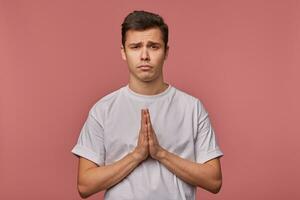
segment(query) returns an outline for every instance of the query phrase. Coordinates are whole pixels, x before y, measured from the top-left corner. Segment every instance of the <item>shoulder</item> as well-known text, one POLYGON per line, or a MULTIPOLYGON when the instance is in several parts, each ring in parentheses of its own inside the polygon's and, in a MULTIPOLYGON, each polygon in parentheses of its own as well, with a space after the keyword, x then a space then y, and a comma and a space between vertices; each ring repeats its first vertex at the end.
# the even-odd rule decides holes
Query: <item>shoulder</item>
POLYGON ((193 112, 194 110, 196 114, 197 112, 197 116, 203 116, 207 115, 207 112, 201 99, 189 93, 177 88, 175 88, 176 90, 176 94, 177 98, 180 102, 181 103, 186 105, 192 108, 193 112))
POLYGON ((119 96, 121 92, 122 88, 120 88, 112 92, 105 95, 94 103, 89 112, 89 115, 91 115, 101 123, 104 118, 105 114, 109 108, 111 108, 112 105, 116 100, 119 96))
POLYGON ((189 93, 177 88, 178 87, 174 87, 176 91, 176 96, 178 100, 182 101, 182 103, 187 103, 189 105, 195 105, 200 102, 201 103, 200 99, 198 99, 198 98, 194 96, 189 93))

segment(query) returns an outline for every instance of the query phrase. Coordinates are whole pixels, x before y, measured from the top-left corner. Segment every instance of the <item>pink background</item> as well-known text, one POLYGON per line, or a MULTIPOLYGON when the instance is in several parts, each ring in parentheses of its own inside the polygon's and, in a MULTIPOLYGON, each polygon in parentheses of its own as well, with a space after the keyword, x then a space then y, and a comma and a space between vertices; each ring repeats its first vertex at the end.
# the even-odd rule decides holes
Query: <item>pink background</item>
MULTIPOLYGON (((198 188, 197 199, 248 200, 266 200, 299 199, 300 160, 299 146, 300 82, 299 78, 300 28, 300 1, 295 0, 269 1, 186 1, 115 1, 40 1, 8 1, 0 1, 0 168, 0 199, 10 200, 29 199, 80 199, 76 189, 77 167, 78 159, 69 152, 75 144, 90 107, 101 97, 119 88, 128 82, 128 73, 126 63, 121 59, 120 50, 121 37, 120 26, 125 16, 135 9, 143 9, 161 14, 169 25, 170 33, 170 55, 164 67, 165 81, 201 99, 209 113, 221 147, 225 155, 222 159, 223 187, 217 196, 198 188)), ((104 193, 98 193, 89 199, 102 199, 104 193)))

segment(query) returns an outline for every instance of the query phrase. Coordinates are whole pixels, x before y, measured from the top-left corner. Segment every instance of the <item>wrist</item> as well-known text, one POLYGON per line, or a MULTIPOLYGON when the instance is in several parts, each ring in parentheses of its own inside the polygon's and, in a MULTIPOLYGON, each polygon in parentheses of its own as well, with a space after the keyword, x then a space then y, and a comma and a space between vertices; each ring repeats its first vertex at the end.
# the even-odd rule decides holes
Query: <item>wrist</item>
POLYGON ((161 147, 157 154, 157 160, 160 161, 166 158, 168 151, 162 148, 161 147))
POLYGON ((143 158, 137 150, 138 149, 134 149, 131 153, 131 155, 134 159, 135 161, 139 163, 143 161, 143 158))

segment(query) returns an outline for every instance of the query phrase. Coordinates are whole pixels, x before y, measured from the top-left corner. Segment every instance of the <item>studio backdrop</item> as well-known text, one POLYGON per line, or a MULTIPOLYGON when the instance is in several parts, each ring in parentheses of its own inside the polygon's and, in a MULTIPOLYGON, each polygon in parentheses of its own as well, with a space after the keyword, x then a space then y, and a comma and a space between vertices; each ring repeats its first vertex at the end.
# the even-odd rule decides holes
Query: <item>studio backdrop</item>
MULTIPOLYGON (((103 96, 127 84, 128 80, 128 71, 126 63, 121 59, 121 24, 125 16, 134 10, 144 10, 160 14, 169 26, 169 56, 164 65, 164 76, 166 82, 200 99, 208 111, 220 146, 224 153, 221 161, 223 176, 223 185, 219 194, 212 194, 198 187, 197 199, 242 200, 295 200, 300 198, 299 185, 300 152, 299 147, 300 131, 299 124, 300 106, 299 79, 300 69, 300 0, 246 1, 235 0, 223 1, 214 0, 208 1, 112 1, 80 0, 42 1, 0 0, 0 199, 7 200, 31 199, 36 200, 69 200, 80 199, 77 189, 77 177, 78 159, 70 152, 74 145, 91 106, 103 96)), ((103 199, 103 192, 91 196, 89 199, 103 199)))

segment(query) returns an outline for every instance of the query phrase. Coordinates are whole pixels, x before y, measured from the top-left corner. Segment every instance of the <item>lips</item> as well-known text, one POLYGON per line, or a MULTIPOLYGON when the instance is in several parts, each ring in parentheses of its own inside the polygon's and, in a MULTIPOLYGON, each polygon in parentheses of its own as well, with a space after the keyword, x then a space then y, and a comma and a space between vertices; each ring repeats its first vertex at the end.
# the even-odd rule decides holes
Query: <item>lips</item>
POLYGON ((138 68, 147 69, 149 69, 153 67, 149 65, 141 65, 139 66, 138 67, 138 68))

